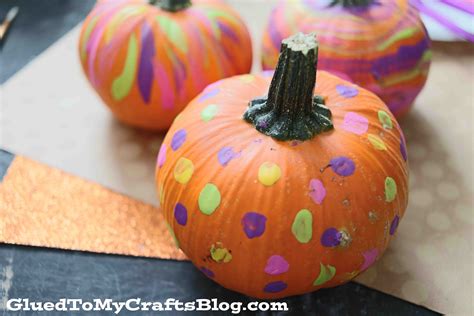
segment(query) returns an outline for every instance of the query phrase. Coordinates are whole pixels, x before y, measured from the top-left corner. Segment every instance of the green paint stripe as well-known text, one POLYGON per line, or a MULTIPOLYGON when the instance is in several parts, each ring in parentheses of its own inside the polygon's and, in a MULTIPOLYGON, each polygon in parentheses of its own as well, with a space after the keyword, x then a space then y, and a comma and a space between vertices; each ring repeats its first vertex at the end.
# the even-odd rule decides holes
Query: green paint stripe
POLYGON ((128 95, 132 87, 134 82, 137 65, 138 60, 137 59, 138 50, 137 41, 135 34, 132 34, 129 40, 127 54, 124 66, 121 74, 113 81, 112 88, 111 92, 113 97, 116 101, 120 101, 128 95))
POLYGON ((187 41, 186 36, 179 23, 166 16, 157 16, 157 20, 161 28, 168 38, 181 52, 186 53, 188 49, 188 45, 187 41))
POLYGON ((409 28, 395 34, 388 39, 377 46, 377 50, 379 51, 383 51, 394 43, 400 40, 402 40, 408 38, 412 36, 416 33, 417 29, 415 28, 409 28))

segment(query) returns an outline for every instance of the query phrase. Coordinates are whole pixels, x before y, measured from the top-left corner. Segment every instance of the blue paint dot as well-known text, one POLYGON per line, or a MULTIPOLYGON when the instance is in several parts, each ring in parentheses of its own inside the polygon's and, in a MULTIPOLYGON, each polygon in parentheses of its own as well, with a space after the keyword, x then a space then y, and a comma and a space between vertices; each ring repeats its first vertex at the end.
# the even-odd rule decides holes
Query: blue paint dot
POLYGON ((186 207, 182 204, 181 203, 177 203, 174 210, 174 216, 179 225, 185 226, 187 222, 187 211, 186 207))
POLYGON ((269 283, 264 287, 264 292, 271 293, 275 293, 280 292, 286 289, 287 288, 287 284, 285 282, 281 281, 277 281, 269 283))
POLYGON ((358 95, 358 89, 354 87, 350 86, 342 85, 343 84, 338 84, 336 87, 336 89, 339 95, 346 98, 350 98, 354 97, 358 95))
POLYGON ((321 244, 325 247, 335 247, 339 245, 341 241, 342 235, 336 228, 331 227, 331 228, 326 229, 321 237, 321 244))
POLYGON ((400 141, 400 151, 402 156, 405 161, 407 161, 407 153, 405 141, 403 136, 402 134, 400 141))
POLYGON ((173 136, 171 142, 171 147, 173 150, 174 151, 178 150, 184 143, 186 141, 187 135, 186 131, 183 129, 179 129, 173 136))
POLYGON ((253 212, 249 212, 244 215, 244 216, 241 221, 242 226, 245 233, 248 238, 252 239, 260 236, 264 234, 267 219, 264 215, 257 213, 253 212))
POLYGON ((216 87, 217 88, 210 89, 208 92, 207 89, 202 93, 198 100, 200 102, 206 101, 207 100, 215 96, 219 93, 220 89, 216 87))
POLYGON ((399 217, 397 214, 392 221, 390 227, 390 235, 394 235, 398 227, 399 223, 399 217))
POLYGON ((205 267, 201 267, 200 269, 206 276, 210 278, 214 278, 215 275, 214 272, 209 269, 205 267))
POLYGON ((337 174, 344 177, 349 176, 353 174, 355 170, 355 163, 349 158, 341 156, 342 157, 336 157, 332 159, 331 158, 330 165, 332 170, 337 174))

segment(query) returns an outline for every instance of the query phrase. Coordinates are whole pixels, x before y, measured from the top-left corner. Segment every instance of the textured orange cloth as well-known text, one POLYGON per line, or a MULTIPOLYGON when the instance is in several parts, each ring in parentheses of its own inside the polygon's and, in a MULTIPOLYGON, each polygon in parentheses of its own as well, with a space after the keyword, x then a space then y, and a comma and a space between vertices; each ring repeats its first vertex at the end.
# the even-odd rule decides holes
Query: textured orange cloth
POLYGON ((104 253, 163 258, 167 259, 186 260, 185 256, 175 245, 162 216, 156 208, 104 188, 100 185, 89 182, 20 156, 17 156, 12 163, 0 187, 0 242, 104 253))

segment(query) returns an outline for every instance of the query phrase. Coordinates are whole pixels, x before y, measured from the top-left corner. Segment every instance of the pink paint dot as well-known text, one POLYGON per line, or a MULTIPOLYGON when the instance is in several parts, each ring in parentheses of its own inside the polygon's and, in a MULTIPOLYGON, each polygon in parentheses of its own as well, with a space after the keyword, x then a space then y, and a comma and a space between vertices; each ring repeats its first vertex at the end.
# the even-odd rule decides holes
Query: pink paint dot
POLYGON ((345 115, 343 123, 341 127, 345 130, 352 133, 359 135, 361 135, 367 132, 369 123, 367 118, 356 113, 352 112, 349 112, 345 115))
POLYGON ((264 270, 267 274, 274 275, 278 275, 287 272, 289 269, 289 265, 288 263, 282 256, 278 255, 274 255, 268 258, 267 264, 264 270))
POLYGON ((326 190, 322 182, 318 179, 311 179, 310 184, 310 192, 309 194, 314 203, 318 204, 322 204, 323 201, 326 195, 326 190))
POLYGON ((162 144, 158 154, 157 161, 158 167, 162 167, 166 159, 166 145, 164 144, 162 144))
POLYGON ((363 271, 370 267, 370 266, 374 264, 378 254, 378 249, 376 248, 374 248, 363 253, 364 261, 360 269, 360 271, 363 271))

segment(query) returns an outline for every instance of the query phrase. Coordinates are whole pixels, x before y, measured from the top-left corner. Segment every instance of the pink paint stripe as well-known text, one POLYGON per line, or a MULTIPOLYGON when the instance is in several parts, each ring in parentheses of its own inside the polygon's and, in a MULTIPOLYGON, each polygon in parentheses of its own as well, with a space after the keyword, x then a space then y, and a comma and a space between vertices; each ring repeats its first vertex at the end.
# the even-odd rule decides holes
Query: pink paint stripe
POLYGON ((474 1, 462 0, 440 0, 440 2, 450 6, 456 8, 460 10, 471 14, 474 15, 474 1))
POLYGON ((458 36, 467 40, 474 43, 474 35, 459 27, 454 23, 445 17, 434 10, 424 5, 421 0, 411 0, 411 4, 418 8, 421 13, 429 16, 441 24, 449 30, 458 36))
POLYGON ((159 82, 161 95, 162 107, 170 110, 175 107, 174 102, 175 102, 174 89, 172 85, 168 75, 162 64, 153 59, 153 65, 155 74, 154 75, 159 82))

